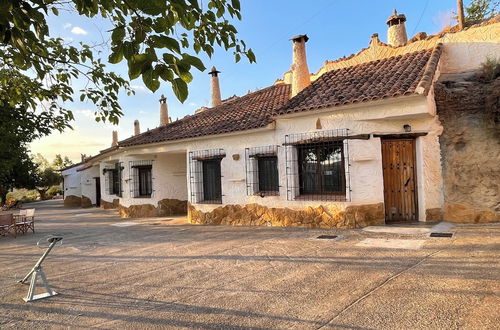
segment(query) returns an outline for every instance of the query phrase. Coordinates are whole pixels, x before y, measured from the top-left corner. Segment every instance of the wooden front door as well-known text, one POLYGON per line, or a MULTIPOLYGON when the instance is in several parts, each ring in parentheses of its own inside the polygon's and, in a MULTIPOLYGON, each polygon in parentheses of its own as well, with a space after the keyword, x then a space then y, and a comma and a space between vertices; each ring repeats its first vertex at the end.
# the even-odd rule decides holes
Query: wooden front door
POLYGON ((382 158, 383 168, 384 190, 385 218, 387 222, 409 222, 418 220, 417 207, 416 173, 415 162, 415 139, 382 139, 382 158))

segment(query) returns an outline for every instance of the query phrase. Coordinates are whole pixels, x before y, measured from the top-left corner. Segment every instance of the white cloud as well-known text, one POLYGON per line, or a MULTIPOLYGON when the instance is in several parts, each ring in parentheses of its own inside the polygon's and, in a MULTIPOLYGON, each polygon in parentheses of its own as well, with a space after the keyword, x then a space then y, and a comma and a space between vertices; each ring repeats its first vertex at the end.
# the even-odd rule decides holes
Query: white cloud
POLYGON ((140 91, 145 91, 146 89, 146 87, 142 85, 131 85, 130 87, 135 90, 140 91))
POLYGON ((446 11, 440 11, 434 16, 432 18, 433 23, 437 26, 439 31, 454 24, 455 20, 454 16, 457 15, 452 11, 454 10, 448 10, 446 11))
POLYGON ((87 35, 88 33, 87 31, 77 26, 76 26, 71 29, 71 33, 78 35, 87 35))
POLYGON ((63 28, 66 29, 70 28, 72 25, 71 23, 67 23, 63 25, 63 28))
POLYGON ((195 107, 198 105, 194 102, 191 102, 187 104, 190 106, 195 107))
POLYGON ((153 92, 152 92, 147 88, 143 85, 131 85, 130 87, 134 90, 139 92, 143 92, 153 94, 153 92))
POLYGON ((95 116, 94 111, 87 109, 84 109, 80 110, 76 110, 75 113, 80 114, 86 117, 91 118, 95 118, 95 116))

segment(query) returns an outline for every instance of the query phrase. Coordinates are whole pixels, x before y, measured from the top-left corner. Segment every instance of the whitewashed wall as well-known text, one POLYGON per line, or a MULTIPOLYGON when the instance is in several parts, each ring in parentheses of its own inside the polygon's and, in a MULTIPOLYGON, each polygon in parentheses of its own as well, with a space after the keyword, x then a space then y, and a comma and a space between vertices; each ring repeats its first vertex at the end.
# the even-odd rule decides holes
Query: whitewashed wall
POLYGON ((495 59, 500 60, 500 23, 497 23, 464 30, 460 32, 447 34, 442 38, 443 46, 443 53, 442 58, 444 59, 442 73, 455 73, 471 71, 479 69, 482 63, 489 57, 495 59))
POLYGON ((99 166, 97 165, 86 169, 80 172, 81 174, 81 194, 86 197, 90 199, 92 204, 96 205, 96 182, 95 178, 100 176, 99 171, 99 166))
POLYGON ((150 204, 156 206, 159 201, 163 199, 170 199, 187 200, 186 169, 185 152, 164 153, 158 152, 151 153, 145 148, 140 148, 132 154, 128 152, 109 157, 100 163, 101 189, 102 199, 111 203, 115 199, 119 199, 120 205, 127 207, 131 205, 150 204), (152 160, 153 193, 151 198, 134 198, 131 193, 132 185, 129 162, 140 160, 152 160), (117 162, 122 162, 123 169, 122 178, 122 186, 123 192, 121 197, 114 195, 110 195, 106 189, 106 179, 102 171, 106 166, 111 166, 117 162))
POLYGON ((64 182, 64 197, 71 196, 81 197, 82 192, 81 191, 81 172, 76 171, 84 166, 83 165, 79 165, 68 169, 61 172, 63 176, 64 182))

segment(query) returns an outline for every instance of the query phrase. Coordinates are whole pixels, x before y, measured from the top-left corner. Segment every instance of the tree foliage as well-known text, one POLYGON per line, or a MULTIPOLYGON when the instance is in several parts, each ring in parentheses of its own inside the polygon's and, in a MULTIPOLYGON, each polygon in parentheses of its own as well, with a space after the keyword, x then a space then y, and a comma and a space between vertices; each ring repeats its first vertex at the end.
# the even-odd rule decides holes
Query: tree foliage
POLYGON ((210 0, 206 2, 194 0, 6 0, 0 2, 0 54, 2 68, 15 72, 28 74, 32 79, 28 85, 13 84, 7 79, 0 80, 0 87, 8 90, 10 107, 28 101, 28 106, 33 108, 40 103, 48 103, 46 111, 49 116, 61 116, 53 128, 61 130, 68 126, 73 116, 70 110, 63 107, 63 102, 72 101, 75 94, 81 101, 88 100, 96 105, 96 119, 116 123, 122 114, 118 99, 118 93, 123 90, 132 93, 128 81, 108 69, 92 46, 82 43, 77 46, 65 43, 63 39, 51 37, 47 20, 50 15, 58 16, 60 10, 70 10, 89 18, 100 16, 110 22, 112 27, 109 31, 111 51, 108 61, 112 63, 127 62, 129 79, 141 78, 150 91, 157 91, 161 81, 169 82, 178 99, 183 102, 188 96, 188 84, 192 79, 192 68, 204 71, 205 67, 198 55, 204 53, 211 57, 217 45, 233 52, 236 62, 244 56, 251 62, 255 62, 255 56, 237 36, 237 30, 229 20, 241 18, 239 0, 210 0), (73 80, 83 77, 87 82, 86 87, 76 92, 73 88, 73 80))
POLYGON ((32 189, 43 181, 50 182, 52 175, 48 173, 40 175, 39 167, 45 168, 49 167, 66 166, 71 161, 66 157, 58 155, 51 166, 41 155, 34 159, 28 154, 27 145, 35 139, 48 134, 54 129, 58 129, 65 126, 66 116, 49 107, 36 110, 30 106, 31 99, 24 95, 19 95, 18 102, 11 102, 10 97, 11 93, 15 94, 24 90, 42 88, 37 92, 44 93, 44 87, 16 71, 4 69, 0 71, 0 81, 10 82, 4 89, 0 89, 0 192, 1 204, 5 203, 6 193, 13 188, 23 188, 32 189))
POLYGON ((499 12, 498 10, 500 3, 499 1, 489 0, 472 0, 469 6, 465 7, 465 21, 474 21, 481 20, 492 17, 496 16, 499 12))
POLYGON ((23 146, 19 144, 15 145, 11 145, 7 148, 3 148, 4 141, 0 140, 0 205, 5 205, 7 193, 14 188, 24 188, 31 189, 35 188, 37 173, 36 175, 37 168, 28 153, 27 149, 23 146))

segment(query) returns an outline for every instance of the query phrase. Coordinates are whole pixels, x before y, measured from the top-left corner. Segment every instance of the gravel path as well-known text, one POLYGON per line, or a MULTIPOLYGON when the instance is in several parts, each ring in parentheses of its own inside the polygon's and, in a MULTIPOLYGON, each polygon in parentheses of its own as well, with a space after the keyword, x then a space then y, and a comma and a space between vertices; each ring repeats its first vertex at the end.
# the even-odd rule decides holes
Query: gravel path
POLYGON ((427 233, 409 235, 350 230, 322 230, 261 227, 238 227, 189 225, 181 218, 119 219, 113 210, 64 208, 59 200, 32 204, 37 210, 37 234, 20 235, 17 239, 0 237, 0 329, 67 328, 95 327, 108 329, 123 328, 280 328, 394 329, 443 328, 493 329, 500 324, 500 224, 455 226, 453 238, 429 238, 427 233), (44 264, 44 269, 52 286, 61 295, 31 303, 22 302, 29 286, 16 283, 34 264, 43 251, 36 247, 37 241, 53 232, 64 235, 63 245, 55 248, 44 264), (366 239, 426 240, 420 249, 383 248, 359 246, 360 242, 366 239), (341 235, 337 240, 317 240, 317 235, 341 235), (112 226, 121 222, 131 222, 129 226, 112 226))

